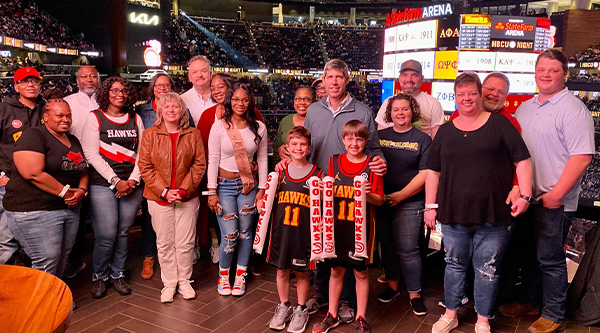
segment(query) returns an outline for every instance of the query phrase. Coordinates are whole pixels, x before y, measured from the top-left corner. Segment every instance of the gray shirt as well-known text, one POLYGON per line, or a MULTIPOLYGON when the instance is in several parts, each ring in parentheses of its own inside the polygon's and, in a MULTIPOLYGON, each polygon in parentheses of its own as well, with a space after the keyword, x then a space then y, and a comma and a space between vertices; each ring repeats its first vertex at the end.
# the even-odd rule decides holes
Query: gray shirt
MULTIPOLYGON (((537 96, 525 102, 517 109, 515 116, 522 128, 522 135, 532 157, 533 175, 533 193, 535 197, 551 191, 560 177, 570 157, 574 155, 594 154, 595 150, 593 120, 590 113, 584 104, 577 98, 568 92, 568 88, 564 89, 540 104, 537 96)), ((581 186, 577 184, 563 199, 564 208, 566 212, 576 211, 581 186)))

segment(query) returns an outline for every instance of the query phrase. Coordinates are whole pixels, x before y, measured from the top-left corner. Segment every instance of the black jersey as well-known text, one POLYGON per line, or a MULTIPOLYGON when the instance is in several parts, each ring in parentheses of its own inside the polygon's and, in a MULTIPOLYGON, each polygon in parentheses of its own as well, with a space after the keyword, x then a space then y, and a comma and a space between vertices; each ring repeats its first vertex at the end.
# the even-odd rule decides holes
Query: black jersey
MULTIPOLYGON (((335 250, 337 258, 333 259, 334 261, 345 260, 355 263, 371 264, 373 260, 373 253, 375 242, 374 221, 375 215, 373 206, 367 203, 367 223, 367 249, 368 259, 356 258, 351 256, 355 251, 355 228, 354 207, 355 203, 354 194, 354 177, 361 175, 372 184, 375 193, 375 188, 379 186, 377 178, 369 168, 369 162, 373 158, 369 157, 355 170, 349 170, 350 166, 345 164, 342 155, 333 155, 330 160, 329 167, 329 175, 334 178, 334 228, 335 250)), ((345 162, 349 162, 346 158, 345 162)))
POLYGON ((274 200, 269 247, 266 259, 268 263, 273 265, 280 269, 287 269, 292 268, 302 271, 314 269, 314 262, 310 261, 311 248, 310 207, 309 179, 313 176, 322 177, 323 171, 314 165, 308 175, 301 179, 294 179, 289 176, 287 168, 280 174, 278 190, 274 200))

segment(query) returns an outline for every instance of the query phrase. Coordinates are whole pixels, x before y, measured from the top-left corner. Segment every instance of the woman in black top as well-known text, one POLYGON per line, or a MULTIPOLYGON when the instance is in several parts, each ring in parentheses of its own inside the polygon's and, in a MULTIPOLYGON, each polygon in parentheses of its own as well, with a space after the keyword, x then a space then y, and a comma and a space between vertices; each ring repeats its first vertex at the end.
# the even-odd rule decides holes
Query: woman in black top
POLYGON ((465 73, 456 78, 454 86, 455 100, 460 116, 452 121, 441 126, 431 146, 427 160, 425 223, 435 229, 436 219, 442 224, 447 263, 444 283, 446 312, 432 328, 432 332, 447 332, 458 326, 456 311, 465 292, 467 267, 472 263, 475 271, 474 287, 475 309, 478 315, 475 332, 490 332, 489 318, 492 314, 499 283, 498 270, 512 230, 512 217, 523 213, 528 207, 532 190, 532 174, 530 156, 525 143, 516 129, 504 116, 482 111, 481 100, 482 86, 477 74, 465 73), (511 204, 507 199, 513 185, 513 172, 515 165, 522 196, 511 204))
POLYGON ((72 121, 70 107, 63 99, 53 99, 46 104, 43 116, 44 125, 25 130, 15 145, 14 160, 11 177, 6 187, 6 195, 3 202, 7 215, 9 227, 15 237, 23 247, 26 253, 31 259, 33 268, 61 277, 78 230, 80 202, 87 193, 88 182, 87 165, 81 145, 76 137, 68 133, 72 121))
POLYGON ((424 185, 427 171, 425 163, 428 153, 431 139, 428 135, 411 125, 421 119, 420 109, 418 103, 412 96, 401 93, 390 99, 384 117, 385 122, 393 122, 393 127, 378 131, 381 149, 388 163, 394 166, 394 171, 384 175, 384 189, 387 205, 381 206, 378 211, 377 232, 382 249, 382 258, 388 284, 388 288, 378 296, 378 300, 385 303, 389 302, 399 294, 400 268, 404 275, 413 311, 417 315, 427 315, 427 310, 420 297, 422 264, 419 249, 419 234, 423 229, 424 185))

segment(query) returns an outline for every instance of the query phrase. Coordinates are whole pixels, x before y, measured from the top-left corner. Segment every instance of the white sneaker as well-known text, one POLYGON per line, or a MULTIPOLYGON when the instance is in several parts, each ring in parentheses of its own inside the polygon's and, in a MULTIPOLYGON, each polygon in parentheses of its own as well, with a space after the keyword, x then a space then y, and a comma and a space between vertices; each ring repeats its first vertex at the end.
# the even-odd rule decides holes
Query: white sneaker
POLYGON ((219 261, 219 247, 218 243, 213 243, 211 246, 210 250, 210 254, 212 259, 213 264, 217 264, 219 261))
POLYGON ((220 275, 220 276, 218 280, 218 292, 220 295, 227 296, 232 294, 232 292, 229 280, 229 275, 220 275))
POLYGON ((244 273, 238 276, 237 274, 234 282, 234 286, 231 294, 234 296, 241 296, 245 294, 246 286, 245 279, 245 275, 246 277, 247 273, 244 273))
POLYGON ((456 318, 452 319, 447 318, 442 315, 438 321, 432 326, 432 333, 447 333, 449 332, 458 326, 458 321, 456 318))
POLYGON ((176 288, 174 287, 167 287, 165 286, 161 291, 161 302, 164 303, 169 303, 173 302, 173 298, 175 294, 176 290, 176 288))
POLYGON ((186 281, 188 282, 180 283, 178 289, 178 293, 182 295, 184 299, 188 300, 196 298, 196 294, 194 289, 192 288, 190 282, 192 281, 186 281))

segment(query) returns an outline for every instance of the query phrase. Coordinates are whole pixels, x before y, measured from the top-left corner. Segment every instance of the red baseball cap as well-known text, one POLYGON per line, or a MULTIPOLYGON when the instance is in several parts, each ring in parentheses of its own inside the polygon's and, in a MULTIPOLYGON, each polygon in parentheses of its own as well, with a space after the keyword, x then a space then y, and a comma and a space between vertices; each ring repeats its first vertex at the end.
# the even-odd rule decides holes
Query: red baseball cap
POLYGON ((37 70, 31 67, 25 67, 18 69, 15 73, 14 78, 14 82, 16 83, 28 77, 33 77, 37 78, 41 80, 40 74, 39 74, 37 70))

